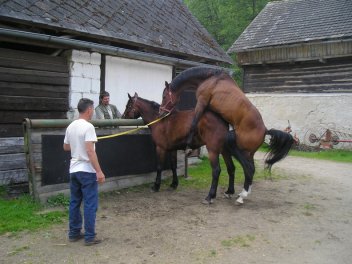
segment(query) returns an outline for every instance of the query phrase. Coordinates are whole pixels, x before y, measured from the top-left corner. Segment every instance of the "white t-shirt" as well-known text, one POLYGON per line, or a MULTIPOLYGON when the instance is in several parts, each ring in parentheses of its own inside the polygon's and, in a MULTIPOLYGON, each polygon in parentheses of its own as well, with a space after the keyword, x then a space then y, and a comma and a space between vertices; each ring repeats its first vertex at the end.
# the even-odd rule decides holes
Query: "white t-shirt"
POLYGON ((69 144, 71 149, 71 155, 70 168, 69 172, 72 173, 80 171, 94 173, 96 172, 91 164, 86 150, 85 143, 88 141, 93 142, 97 142, 97 137, 95 131, 95 129, 93 125, 87 121, 83 119, 79 119, 74 121, 67 127, 65 136, 64 141, 65 144, 69 144))

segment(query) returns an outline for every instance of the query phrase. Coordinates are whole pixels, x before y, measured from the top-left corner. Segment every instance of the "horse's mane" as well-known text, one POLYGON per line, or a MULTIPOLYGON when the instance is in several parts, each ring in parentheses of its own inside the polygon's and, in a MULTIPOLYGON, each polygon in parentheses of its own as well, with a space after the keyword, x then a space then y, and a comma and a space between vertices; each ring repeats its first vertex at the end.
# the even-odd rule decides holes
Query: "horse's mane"
POLYGON ((140 97, 138 97, 138 99, 147 103, 151 106, 153 111, 155 112, 159 112, 160 104, 156 103, 155 101, 151 101, 140 97))
POLYGON ((193 86, 196 86, 201 82, 213 76, 216 76, 226 72, 225 71, 221 69, 210 68, 210 67, 199 66, 197 67, 193 67, 186 70, 182 72, 174 78, 170 84, 171 90, 173 91, 177 91, 182 88, 181 87, 189 82, 193 82, 193 86))

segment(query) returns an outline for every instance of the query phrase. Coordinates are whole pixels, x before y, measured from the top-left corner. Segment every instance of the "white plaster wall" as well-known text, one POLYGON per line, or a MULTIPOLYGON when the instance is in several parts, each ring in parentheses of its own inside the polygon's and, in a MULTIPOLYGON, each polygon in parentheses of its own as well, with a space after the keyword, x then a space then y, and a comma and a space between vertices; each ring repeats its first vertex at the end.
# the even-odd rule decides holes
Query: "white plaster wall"
POLYGON ((172 66, 123 58, 107 56, 106 63, 105 90, 110 93, 110 102, 116 105, 120 112, 123 113, 128 99, 127 93, 133 95, 136 91, 140 97, 161 103, 163 89, 165 81, 171 82, 172 76, 172 66))
MULTIPOLYGON (((284 129, 288 124, 289 119, 294 134, 295 132, 302 143, 308 130, 317 133, 325 132, 327 128, 352 135, 352 94, 344 94, 247 94, 247 96, 258 109, 262 115, 265 124, 267 128, 284 129)), ((344 143, 339 145, 345 148, 352 148, 352 143, 344 143)))
POLYGON ((72 119, 78 117, 77 106, 78 101, 82 98, 88 98, 94 101, 95 106, 99 105, 100 82, 100 73, 101 55, 98 53, 91 53, 83 51, 73 50, 67 54, 69 64, 70 86, 70 95, 69 100, 70 110, 68 113, 68 118, 72 119))

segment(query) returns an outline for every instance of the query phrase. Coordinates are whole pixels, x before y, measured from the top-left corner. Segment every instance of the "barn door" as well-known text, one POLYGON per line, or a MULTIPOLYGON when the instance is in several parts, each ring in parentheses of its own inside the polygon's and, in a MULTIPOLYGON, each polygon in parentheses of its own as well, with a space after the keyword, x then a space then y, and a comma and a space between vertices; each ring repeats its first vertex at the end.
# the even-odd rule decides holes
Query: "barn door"
POLYGON ((39 119, 47 119, 66 118, 66 113, 68 109, 69 79, 69 72, 66 58, 62 57, 58 57, 35 53, 0 48, 0 137, 15 137, 23 135, 21 124, 24 118, 39 119))

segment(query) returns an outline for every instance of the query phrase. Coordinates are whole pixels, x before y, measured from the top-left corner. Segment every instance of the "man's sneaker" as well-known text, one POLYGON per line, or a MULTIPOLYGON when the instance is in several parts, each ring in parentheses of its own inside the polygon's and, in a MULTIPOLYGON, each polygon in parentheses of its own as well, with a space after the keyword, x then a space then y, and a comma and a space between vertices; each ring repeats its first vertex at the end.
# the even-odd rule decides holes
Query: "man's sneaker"
POLYGON ((98 244, 102 242, 104 240, 100 239, 99 239, 95 237, 94 239, 89 241, 85 241, 85 246, 90 246, 98 244))
POLYGON ((76 242, 84 238, 84 234, 82 233, 81 233, 78 235, 73 237, 69 237, 69 241, 72 242, 76 242))

